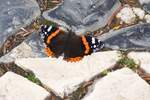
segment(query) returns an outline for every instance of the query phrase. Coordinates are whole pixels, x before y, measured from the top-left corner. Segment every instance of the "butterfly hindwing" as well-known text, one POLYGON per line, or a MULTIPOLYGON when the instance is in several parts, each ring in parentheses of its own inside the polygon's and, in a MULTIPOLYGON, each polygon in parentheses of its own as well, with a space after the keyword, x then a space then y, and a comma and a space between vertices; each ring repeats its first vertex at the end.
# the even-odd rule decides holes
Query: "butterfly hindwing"
POLYGON ((65 59, 79 57, 83 57, 84 55, 85 48, 82 41, 81 37, 76 35, 75 34, 70 32, 69 37, 67 40, 67 43, 64 50, 64 57, 65 59))

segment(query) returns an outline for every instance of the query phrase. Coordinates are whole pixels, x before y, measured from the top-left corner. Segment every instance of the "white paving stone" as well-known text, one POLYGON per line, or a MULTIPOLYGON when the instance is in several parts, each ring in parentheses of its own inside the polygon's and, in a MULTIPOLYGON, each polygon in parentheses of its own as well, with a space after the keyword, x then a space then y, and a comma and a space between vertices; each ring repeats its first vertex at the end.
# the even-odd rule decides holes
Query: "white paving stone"
POLYGON ((84 100, 150 100, 150 86, 135 73, 131 70, 127 68, 123 68, 123 69, 118 70, 114 72, 110 73, 106 76, 98 81, 94 86, 94 88, 92 92, 86 95, 83 99, 84 100))
POLYGON ((59 97, 63 97, 65 93, 67 95, 71 93, 76 89, 77 89, 79 85, 85 81, 87 81, 89 80, 96 75, 97 75, 104 70, 109 68, 113 67, 116 62, 121 58, 119 58, 120 54, 119 55, 118 51, 106 51, 108 52, 103 52, 93 53, 92 55, 86 56, 80 61, 76 63, 72 63, 68 62, 65 61, 60 58, 56 59, 57 58, 48 58, 24 59, 16 60, 15 63, 19 66, 25 69, 28 69, 34 72, 37 76, 42 82, 43 83, 52 90, 55 94, 61 96, 59 97))
POLYGON ((135 62, 140 65, 140 67, 148 73, 150 73, 150 52, 130 52, 128 55, 128 57, 134 59, 135 62))
POLYGON ((39 86, 34 83, 31 82, 25 78, 12 72, 8 72, 1 77, 0 78, 0 100, 44 100, 49 96, 51 95, 43 88, 39 86))

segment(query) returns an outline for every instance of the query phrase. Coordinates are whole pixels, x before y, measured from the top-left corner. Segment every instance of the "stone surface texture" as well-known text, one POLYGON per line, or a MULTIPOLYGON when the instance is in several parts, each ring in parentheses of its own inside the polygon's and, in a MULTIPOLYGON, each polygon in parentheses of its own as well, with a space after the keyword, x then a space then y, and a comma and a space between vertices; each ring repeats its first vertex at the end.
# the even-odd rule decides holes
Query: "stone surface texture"
POLYGON ((145 15, 145 11, 143 9, 135 7, 132 8, 132 9, 134 13, 138 16, 138 18, 142 20, 143 19, 145 15))
POLYGON ((34 83, 31 82, 23 77, 12 72, 8 72, 6 73, 1 77, 0 78, 0 100, 44 100, 49 96, 51 95, 43 88, 39 86, 34 83))
POLYGON ((116 16, 116 17, 122 19, 120 20, 128 24, 134 23, 136 19, 136 16, 131 7, 125 7, 122 9, 121 10, 116 16))
POLYGON ((123 21, 124 23, 128 24, 132 24, 136 22, 138 20, 143 20, 145 15, 145 11, 143 9, 136 7, 132 7, 128 5, 126 5, 126 6, 122 8, 118 14, 115 16, 121 20, 120 23, 121 25, 123 21))
POLYGON ((103 52, 93 53, 93 54, 89 56, 85 56, 82 60, 76 63, 67 62, 63 60, 60 57, 59 59, 53 58, 37 58, 31 59, 33 58, 27 59, 19 59, 15 61, 16 64, 24 69, 29 70, 30 70, 35 73, 36 76, 40 79, 42 83, 46 85, 46 87, 50 88, 55 94, 63 98, 64 95, 67 95, 71 93, 77 89, 80 85, 82 83, 86 81, 88 81, 95 76, 99 74, 103 71, 114 66, 115 64, 120 58, 119 59, 120 54, 116 51, 106 51, 108 52, 103 52))
POLYGON ((150 96, 150 86, 135 73, 131 70, 127 68, 123 68, 123 69, 118 70, 108 74, 108 75, 99 80, 95 83, 94 88, 89 94, 85 96, 82 100, 149 100, 150 96))
POLYGON ((12 62, 16 59, 23 58, 33 58, 42 57, 46 57, 45 53, 44 52, 44 45, 42 40, 39 35, 40 34, 34 33, 32 33, 26 40, 19 45, 13 49, 12 50, 12 51, 5 55, 0 58, 0 62, 3 63, 1 62, 6 63, 12 62))
POLYGON ((128 28, 123 28, 119 30, 113 31, 111 31, 100 36, 97 38, 105 42, 105 47, 115 49, 141 49, 139 50, 144 49, 149 50, 150 48, 150 24, 146 24, 148 23, 144 24, 139 24, 127 27, 128 28))
POLYGON ((40 16, 40 10, 38 5, 36 1, 34 0, 1 0, 0 3, 0 46, 2 45, 7 38, 7 37, 11 35, 22 27, 23 27, 29 24, 38 16, 40 16))
POLYGON ((145 4, 150 2, 150 0, 139 0, 140 4, 145 4))
POLYGON ((144 18, 148 24, 149 22, 150 24, 150 15, 148 14, 146 14, 144 18))
POLYGON ((121 2, 120 4, 119 0, 111 0, 111 3, 110 0, 64 0, 64 2, 60 5, 52 10, 49 10, 43 13, 43 17, 44 17, 49 20, 57 23, 63 26, 70 28, 78 34, 82 34, 87 31, 94 31, 105 26, 108 22, 109 20, 116 11, 121 7, 121 2))
POLYGON ((150 15, 150 0, 139 0, 140 4, 142 5, 144 10, 148 12, 150 15))
POLYGON ((138 65, 139 63, 140 68, 141 68, 147 72, 148 73, 150 73, 150 52, 130 52, 128 55, 128 57, 133 59, 138 65))

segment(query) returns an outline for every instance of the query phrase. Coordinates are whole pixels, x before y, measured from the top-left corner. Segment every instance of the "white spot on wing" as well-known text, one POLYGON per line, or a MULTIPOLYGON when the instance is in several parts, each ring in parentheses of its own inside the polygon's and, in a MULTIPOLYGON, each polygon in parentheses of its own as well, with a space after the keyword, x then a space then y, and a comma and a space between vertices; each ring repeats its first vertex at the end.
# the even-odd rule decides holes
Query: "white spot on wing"
POLYGON ((52 27, 53 26, 48 26, 50 27, 46 30, 49 32, 51 31, 52 27))
POLYGON ((95 44, 95 38, 92 38, 92 44, 95 44))
POLYGON ((99 43, 102 41, 98 40, 99 43))

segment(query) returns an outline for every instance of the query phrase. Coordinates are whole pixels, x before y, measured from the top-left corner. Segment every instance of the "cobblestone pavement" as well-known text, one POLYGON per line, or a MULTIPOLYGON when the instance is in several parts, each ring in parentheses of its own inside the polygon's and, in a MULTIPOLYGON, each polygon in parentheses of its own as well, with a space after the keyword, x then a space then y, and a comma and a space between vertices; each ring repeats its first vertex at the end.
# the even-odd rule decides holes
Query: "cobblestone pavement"
POLYGON ((112 0, 111 4, 108 0, 88 0, 89 2, 85 0, 67 0, 22 0, 24 1, 16 0, 1 0, 0 3, 1 12, 0 19, 0 100, 150 100, 150 34, 150 8, 149 10, 150 0, 112 0), (81 61, 72 63, 64 61, 62 58, 55 58, 47 57, 44 52, 44 46, 39 35, 39 26, 42 24, 58 24, 73 30, 79 35, 79 32, 84 32, 81 34, 86 34, 86 31, 92 30, 90 35, 92 35, 105 42, 105 49, 103 50, 84 57, 81 61))

